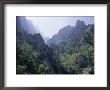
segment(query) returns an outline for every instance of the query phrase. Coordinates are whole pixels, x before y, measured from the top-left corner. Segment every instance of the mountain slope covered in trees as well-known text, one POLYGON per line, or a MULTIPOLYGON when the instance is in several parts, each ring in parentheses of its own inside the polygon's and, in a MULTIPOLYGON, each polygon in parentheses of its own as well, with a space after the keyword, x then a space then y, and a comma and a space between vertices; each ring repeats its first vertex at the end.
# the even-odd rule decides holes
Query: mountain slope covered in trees
POLYGON ((46 45, 41 35, 39 34, 41 33, 31 34, 25 31, 21 24, 22 19, 21 21, 20 17, 17 17, 16 22, 17 23, 16 30, 17 30, 16 35, 16 68, 17 66, 16 73, 19 74, 41 74, 45 73, 43 74, 51 73, 49 74, 54 73, 52 74, 57 73, 64 73, 65 71, 61 65, 55 54, 54 55, 53 50, 46 45))
POLYGON ((60 61, 63 66, 67 72, 71 74, 71 73, 75 74, 86 73, 94 73, 94 26, 93 24, 85 25, 86 24, 82 21, 78 20, 75 26, 75 27, 70 26, 70 25, 63 28, 56 34, 50 39, 49 39, 47 43, 49 44, 47 45, 54 49, 54 51, 59 58, 60 61))
POLYGON ((39 30, 35 32, 34 26, 30 24, 29 21, 27 21, 25 17, 16 17, 16 73, 19 74, 93 74, 94 72, 94 24, 84 25, 86 24, 82 21, 78 20, 75 26, 75 27, 68 25, 63 28, 56 34, 45 43, 40 33, 39 34, 39 30), (24 26, 28 26, 33 28, 27 28, 24 26), (30 32, 34 32, 35 33, 30 33, 30 32))

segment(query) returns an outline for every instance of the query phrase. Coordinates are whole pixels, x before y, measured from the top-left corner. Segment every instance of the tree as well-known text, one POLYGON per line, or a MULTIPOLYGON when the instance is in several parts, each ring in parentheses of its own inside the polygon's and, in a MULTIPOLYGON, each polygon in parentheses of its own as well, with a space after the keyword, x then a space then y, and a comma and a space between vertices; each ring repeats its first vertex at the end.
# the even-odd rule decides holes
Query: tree
POLYGON ((49 68, 47 63, 43 61, 38 59, 38 58, 40 55, 41 54, 37 52, 31 47, 33 46, 31 46, 27 43, 24 41, 18 40, 17 43, 17 47, 15 48, 17 48, 16 52, 18 53, 16 53, 17 57, 16 68, 16 73, 19 74, 44 74, 49 73, 49 68))
POLYGON ((93 46, 94 44, 94 31, 90 32, 86 32, 84 36, 85 42, 88 43, 88 44, 93 46))
POLYGON ((17 69, 17 73, 21 72, 19 71, 18 70, 24 69, 23 66, 27 67, 25 68, 25 73, 35 73, 36 72, 35 68, 37 65, 36 64, 37 60, 36 62, 38 55, 39 57, 39 53, 34 51, 32 48, 32 46, 31 46, 27 43, 24 41, 20 41, 20 39, 17 43, 17 54, 16 52, 17 56, 17 65, 18 69, 17 69))

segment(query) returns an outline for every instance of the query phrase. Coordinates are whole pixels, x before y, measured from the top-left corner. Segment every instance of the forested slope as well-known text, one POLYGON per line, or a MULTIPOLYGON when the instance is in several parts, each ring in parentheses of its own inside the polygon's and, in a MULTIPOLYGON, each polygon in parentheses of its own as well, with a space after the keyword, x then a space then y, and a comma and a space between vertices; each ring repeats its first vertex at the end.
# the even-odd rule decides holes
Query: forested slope
POLYGON ((78 20, 75 26, 74 27, 69 25, 68 25, 64 27, 56 34, 45 43, 39 31, 35 30, 35 29, 31 22, 27 21, 25 17, 16 17, 16 73, 19 74, 93 74, 94 72, 94 24, 84 25, 86 24, 82 21, 78 20))
POLYGON ((48 44, 52 49, 53 47, 54 51, 58 56, 61 63, 67 72, 71 74, 71 73, 75 74, 86 73, 94 73, 94 26, 93 24, 85 25, 86 24, 82 21, 78 20, 75 27, 70 26, 70 25, 63 28, 55 35, 49 40, 48 39, 48 44))
POLYGON ((19 74, 44 74, 51 73, 49 74, 53 73, 51 74, 58 73, 65 73, 65 72, 58 59, 57 60, 57 56, 54 54, 53 50, 46 45, 41 35, 39 34, 41 33, 31 34, 25 31, 21 24, 20 17, 17 17, 16 24, 17 22, 16 31, 17 29, 16 34, 16 68, 17 66, 16 73, 19 74))

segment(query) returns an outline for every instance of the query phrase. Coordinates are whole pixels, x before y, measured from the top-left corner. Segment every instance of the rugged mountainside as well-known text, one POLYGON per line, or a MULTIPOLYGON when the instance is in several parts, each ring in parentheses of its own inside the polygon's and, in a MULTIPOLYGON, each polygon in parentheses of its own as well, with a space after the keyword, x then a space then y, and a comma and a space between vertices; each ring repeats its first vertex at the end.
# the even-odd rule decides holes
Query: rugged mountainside
POLYGON ((35 29, 30 21, 27 21, 25 17, 16 17, 16 73, 19 74, 93 74, 94 72, 94 24, 84 25, 86 24, 82 21, 78 20, 75 26, 76 27, 69 26, 71 25, 66 26, 63 28, 56 34, 46 42, 46 41, 43 40, 43 38, 39 32, 39 30, 35 29))
POLYGON ((84 33, 90 30, 92 29, 90 28, 94 28, 93 27, 92 23, 91 25, 84 25, 86 24, 82 21, 78 20, 75 26, 76 27, 73 27, 69 25, 65 27, 60 30, 58 30, 60 31, 51 38, 47 41, 47 43, 50 47, 50 44, 56 44, 56 45, 63 41, 68 41, 69 43, 69 41, 76 44, 77 42, 78 44, 80 40, 84 37, 84 33))
POLYGON ((25 21, 27 20, 24 20, 25 18, 23 19, 24 18, 22 16, 22 19, 21 19, 19 18, 21 17, 17 17, 16 21, 17 23, 17 27, 16 28, 17 32, 16 33, 17 45, 19 45, 19 39, 21 41, 25 41, 27 43, 31 46, 32 46, 32 47, 35 51, 39 53, 39 57, 38 55, 37 60, 42 61, 44 61, 48 64, 49 68, 49 73, 60 73, 64 72, 64 70, 59 61, 56 55, 54 55, 53 50, 46 45, 41 35, 39 34, 41 33, 31 34, 27 31, 26 33, 26 29, 25 31, 21 24, 21 23, 20 19, 21 20, 24 19, 23 20, 25 21))
POLYGON ((59 31, 57 34, 53 35, 53 37, 48 40, 47 43, 48 45, 53 44, 57 44, 61 41, 64 40, 68 40, 69 38, 69 36, 71 32, 74 28, 71 26, 69 25, 65 27, 60 30, 59 31))
POLYGON ((63 28, 55 35, 51 38, 49 39, 47 43, 49 47, 50 47, 54 50, 55 54, 59 56, 59 59, 61 63, 67 72, 71 74, 71 73, 75 74, 79 74, 83 73, 88 74, 86 73, 93 74, 94 72, 94 24, 84 25, 86 24, 82 21, 78 20, 75 26, 75 27, 70 26, 70 25, 63 28))

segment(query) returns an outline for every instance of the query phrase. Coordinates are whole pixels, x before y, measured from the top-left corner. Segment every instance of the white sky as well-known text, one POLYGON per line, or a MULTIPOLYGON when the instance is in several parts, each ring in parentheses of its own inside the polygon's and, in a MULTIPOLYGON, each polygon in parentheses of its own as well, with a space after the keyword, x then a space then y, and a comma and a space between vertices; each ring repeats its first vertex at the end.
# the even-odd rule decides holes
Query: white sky
POLYGON ((35 27, 39 28, 40 32, 42 32, 43 33, 45 37, 49 37, 50 38, 59 31, 59 30, 68 25, 75 26, 77 20, 82 20, 86 23, 84 24, 93 24, 94 22, 94 17, 92 16, 84 16, 86 17, 82 16, 84 17, 80 16, 82 17, 77 16, 79 17, 73 16, 65 16, 67 17, 63 16, 56 16, 58 17, 54 16, 48 16, 50 17, 46 16, 41 17, 39 16, 34 16, 34 17, 29 16, 27 17, 26 18, 32 21, 35 27))

